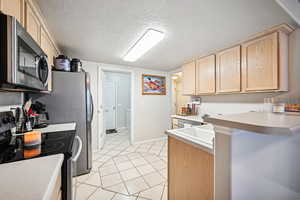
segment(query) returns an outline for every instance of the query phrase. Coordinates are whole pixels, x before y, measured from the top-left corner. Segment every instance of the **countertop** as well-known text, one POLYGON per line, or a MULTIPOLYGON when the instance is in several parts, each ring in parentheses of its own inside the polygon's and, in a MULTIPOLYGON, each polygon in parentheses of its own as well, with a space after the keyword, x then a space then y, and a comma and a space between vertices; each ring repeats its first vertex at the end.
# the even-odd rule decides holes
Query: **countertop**
POLYGON ((190 121, 202 123, 203 121, 202 117, 198 116, 199 115, 195 116, 187 116, 175 115, 171 115, 171 118, 181 119, 190 121))
POLYGON ((45 128, 38 129, 34 129, 34 130, 41 131, 43 133, 58 132, 65 131, 69 131, 76 130, 76 123, 62 123, 60 124, 50 124, 45 128))
POLYGON ((248 112, 250 113, 245 113, 229 115, 223 115, 204 117, 204 121, 215 125, 248 131, 265 134, 274 135, 291 135, 296 133, 300 133, 300 114, 290 113, 276 113, 254 112, 248 112))
POLYGON ((168 136, 173 137, 181 141, 194 146, 208 152, 212 154, 214 153, 213 147, 213 143, 209 143, 212 141, 214 137, 214 133, 213 126, 211 125, 205 125, 201 126, 196 128, 196 127, 187 128, 177 129, 168 130, 165 132, 168 136), (185 135, 182 131, 186 130, 184 129, 196 129, 206 135, 211 135, 209 138, 210 141, 205 141, 205 139, 201 138, 203 139, 192 137, 188 137, 190 136, 186 133, 185 135))
POLYGON ((6 200, 47 200, 51 198, 51 194, 54 189, 55 184, 55 180, 59 174, 63 162, 64 156, 63 154, 57 154, 55 155, 49 156, 26 160, 9 163, 0 165, 0 196, 6 200))

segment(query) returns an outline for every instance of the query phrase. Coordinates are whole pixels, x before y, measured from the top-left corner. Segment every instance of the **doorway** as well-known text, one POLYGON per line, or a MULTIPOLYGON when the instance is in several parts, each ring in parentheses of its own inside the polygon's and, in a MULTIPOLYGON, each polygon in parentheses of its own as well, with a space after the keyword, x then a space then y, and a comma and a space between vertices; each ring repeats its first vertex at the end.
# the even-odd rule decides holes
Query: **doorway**
POLYGON ((103 123, 104 131, 103 129, 104 138, 103 136, 104 144, 106 136, 110 136, 116 135, 121 133, 122 134, 128 136, 128 140, 130 141, 131 119, 131 87, 132 89, 131 82, 131 73, 127 72, 109 71, 103 70, 103 88, 102 92, 103 96, 103 123))

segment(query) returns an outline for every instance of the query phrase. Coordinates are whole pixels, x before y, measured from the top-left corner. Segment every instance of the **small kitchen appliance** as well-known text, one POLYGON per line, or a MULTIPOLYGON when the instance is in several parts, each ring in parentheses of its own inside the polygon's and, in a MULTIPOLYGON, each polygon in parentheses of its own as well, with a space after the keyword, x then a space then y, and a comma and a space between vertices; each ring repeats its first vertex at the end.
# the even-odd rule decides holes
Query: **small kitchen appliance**
POLYGON ((71 72, 81 72, 82 70, 82 63, 79 59, 75 58, 74 57, 71 61, 71 72))
POLYGON ((54 69, 59 71, 63 71, 70 72, 71 70, 70 65, 70 61, 68 57, 64 55, 59 55, 59 56, 55 58, 54 69))
POLYGON ((0 89, 5 90, 19 90, 26 89, 44 91, 48 90, 48 78, 49 72, 48 61, 47 56, 37 43, 23 27, 19 23, 16 19, 17 18, 7 15, 0 13, 0 58, 0 89))

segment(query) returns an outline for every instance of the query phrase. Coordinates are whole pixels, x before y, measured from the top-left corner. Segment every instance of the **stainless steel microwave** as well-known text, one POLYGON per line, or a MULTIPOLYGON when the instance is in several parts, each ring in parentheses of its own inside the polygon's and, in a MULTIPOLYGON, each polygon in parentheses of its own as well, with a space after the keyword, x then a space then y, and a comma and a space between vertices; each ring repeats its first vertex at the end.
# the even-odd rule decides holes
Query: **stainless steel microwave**
POLYGON ((40 47, 29 34, 18 22, 14 17, 0 13, 0 89, 5 90, 20 90, 24 89, 28 90, 33 90, 46 91, 48 87, 49 68, 48 65, 47 56, 40 47))

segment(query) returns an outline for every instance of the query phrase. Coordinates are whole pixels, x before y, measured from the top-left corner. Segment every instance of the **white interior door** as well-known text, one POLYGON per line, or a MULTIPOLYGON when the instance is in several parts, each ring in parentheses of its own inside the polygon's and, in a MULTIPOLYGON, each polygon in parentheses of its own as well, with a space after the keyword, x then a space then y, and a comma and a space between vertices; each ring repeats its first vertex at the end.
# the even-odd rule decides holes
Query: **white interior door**
POLYGON ((110 81, 104 81, 103 90, 103 94, 104 116, 105 130, 115 129, 117 128, 116 125, 116 85, 114 82, 110 81))
POLYGON ((105 132, 104 121, 104 117, 103 100, 103 72, 99 67, 98 70, 98 105, 97 109, 98 131, 98 141, 99 149, 102 149, 104 144, 106 134, 105 132))

